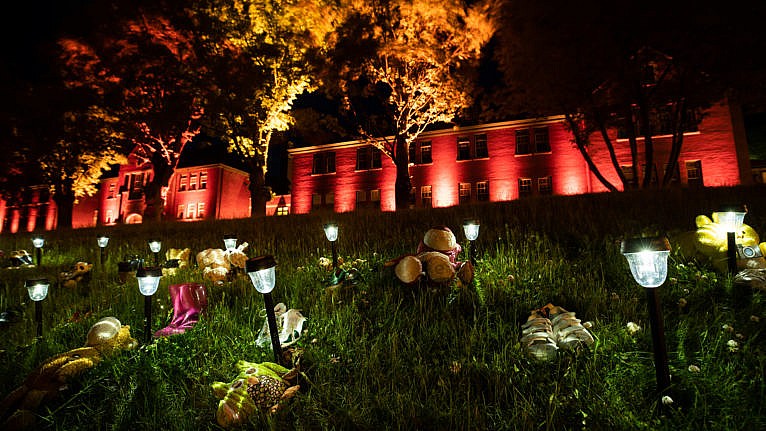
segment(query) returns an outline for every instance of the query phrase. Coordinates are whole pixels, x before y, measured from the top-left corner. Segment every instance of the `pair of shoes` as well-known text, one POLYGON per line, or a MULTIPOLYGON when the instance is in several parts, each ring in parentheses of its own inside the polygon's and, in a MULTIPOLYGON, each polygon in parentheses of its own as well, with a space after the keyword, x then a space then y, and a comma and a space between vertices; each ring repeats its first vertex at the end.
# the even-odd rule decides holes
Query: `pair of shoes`
POLYGON ((521 342, 525 347, 532 358, 540 360, 549 360, 555 358, 557 349, 576 350, 585 346, 590 346, 594 341, 593 337, 587 329, 581 325, 581 320, 576 318, 574 312, 570 312, 559 306, 548 304, 542 308, 532 311, 526 323, 522 324, 522 335, 521 342))

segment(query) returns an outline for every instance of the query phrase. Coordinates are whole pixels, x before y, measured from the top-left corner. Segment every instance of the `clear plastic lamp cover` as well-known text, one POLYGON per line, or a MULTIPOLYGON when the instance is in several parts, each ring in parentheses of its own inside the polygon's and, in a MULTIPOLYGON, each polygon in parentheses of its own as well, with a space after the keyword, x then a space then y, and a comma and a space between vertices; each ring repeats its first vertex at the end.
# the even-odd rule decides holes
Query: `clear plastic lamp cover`
POLYGON ((102 248, 107 247, 109 241, 109 237, 101 236, 102 237, 98 237, 97 240, 98 246, 102 248))
POLYGON ((633 276, 637 283, 646 288, 655 288, 663 284, 667 276, 667 259, 670 251, 643 251, 635 253, 624 253, 630 267, 633 276))
POLYGON ((154 253, 159 253, 161 249, 161 243, 162 242, 154 240, 156 241, 151 241, 149 242, 149 246, 150 250, 154 253))
POLYGON ((253 284, 257 291, 263 294, 266 293, 270 293, 273 289, 275 285, 275 267, 272 267, 252 272, 247 272, 253 284))
POLYGON ((324 230, 328 241, 333 242, 337 240, 338 234, 338 226, 333 224, 329 224, 324 226, 324 230))
POLYGON ((480 225, 478 224, 468 223, 470 224, 464 224, 463 227, 464 233, 466 237, 469 241, 473 241, 477 239, 479 234, 480 225))
POLYGON ((35 283, 27 287, 29 296, 33 301, 40 301, 46 298, 47 294, 48 294, 49 284, 45 283, 35 283))
POLYGON ((37 237, 32 239, 33 245, 36 248, 42 248, 44 245, 44 239, 39 237, 37 237))
POLYGON ((744 212, 735 212, 729 211, 727 212, 718 212, 718 221, 726 228, 727 232, 733 232, 739 229, 743 224, 746 213, 744 212))
POLYGON ((145 296, 150 296, 154 294, 158 289, 159 283, 161 277, 157 276, 146 276, 144 277, 137 277, 138 285, 140 292, 145 296))
POLYGON ((224 244, 226 248, 226 250, 231 250, 236 248, 237 246, 237 239, 235 238, 224 238, 224 244))

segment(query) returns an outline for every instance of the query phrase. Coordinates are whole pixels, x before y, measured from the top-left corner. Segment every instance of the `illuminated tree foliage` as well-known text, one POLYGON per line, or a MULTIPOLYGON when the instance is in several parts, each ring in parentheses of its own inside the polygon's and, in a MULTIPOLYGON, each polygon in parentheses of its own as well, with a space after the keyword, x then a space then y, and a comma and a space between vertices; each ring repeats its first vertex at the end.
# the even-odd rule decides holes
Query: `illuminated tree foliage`
POLYGON ((199 131, 198 121, 203 112, 200 94, 205 88, 201 79, 205 70, 199 61, 192 42, 195 36, 182 3, 173 6, 171 2, 158 2, 147 6, 128 4, 124 10, 118 8, 113 16, 124 17, 85 40, 66 39, 60 42, 67 58, 69 81, 91 86, 105 97, 104 111, 119 119, 119 129, 133 144, 132 156, 142 165, 150 166, 153 174, 144 188, 145 207, 144 221, 157 221, 161 219, 164 206, 162 191, 168 184, 185 146, 199 131))
POLYGON ((321 0, 200 0, 196 8, 206 36, 203 40, 206 64, 210 70, 207 81, 215 87, 207 96, 207 112, 203 122, 228 143, 229 149, 243 159, 249 167, 251 202, 251 215, 265 215, 265 202, 271 198, 271 193, 265 182, 270 142, 273 132, 287 130, 293 121, 290 111, 297 96, 316 87, 314 60, 327 48, 328 35, 332 32, 337 12, 332 3, 321 0))
POLYGON ((619 190, 601 174, 612 169, 619 177, 624 189, 668 186, 677 181, 678 159, 683 143, 684 132, 695 129, 711 105, 731 95, 728 91, 741 84, 758 39, 745 29, 760 25, 752 21, 763 14, 732 8, 721 8, 697 2, 630 1, 619 6, 602 0, 587 0, 578 2, 559 1, 539 2, 506 2, 501 15, 502 29, 498 34, 497 58, 509 84, 496 93, 495 101, 506 105, 511 112, 535 115, 565 114, 576 145, 591 171, 610 190, 619 190), (593 136, 599 136, 610 156, 610 165, 597 166, 589 156, 593 136), (628 144, 631 157, 632 175, 625 175, 615 154, 615 147, 628 144), (669 155, 667 160, 655 160, 655 146, 663 146, 669 155), (616 130, 625 141, 618 143, 612 131, 616 130), (732 71, 741 71, 740 77, 733 76, 732 71), (658 165, 665 167, 656 171, 651 168, 658 165))
POLYGON ((350 0, 346 5, 346 20, 337 35, 337 41, 328 70, 327 84, 335 84, 343 98, 348 113, 354 118, 358 135, 377 147, 394 162, 397 168, 395 187, 396 208, 406 208, 409 202, 410 184, 408 148, 426 128, 441 122, 448 122, 454 119, 461 109, 469 106, 472 86, 469 73, 478 62, 482 48, 494 33, 493 6, 488 2, 473 2, 469 4, 460 0, 437 1, 433 0, 350 0))

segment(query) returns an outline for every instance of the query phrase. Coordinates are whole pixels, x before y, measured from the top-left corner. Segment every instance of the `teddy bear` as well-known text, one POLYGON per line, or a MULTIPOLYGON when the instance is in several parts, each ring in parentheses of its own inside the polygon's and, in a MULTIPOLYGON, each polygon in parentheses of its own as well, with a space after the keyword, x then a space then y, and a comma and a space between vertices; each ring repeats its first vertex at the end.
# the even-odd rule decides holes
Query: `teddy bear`
POLYGON ((406 255, 387 262, 385 266, 394 268, 394 273, 401 282, 407 285, 415 284, 422 279, 432 284, 443 285, 447 284, 454 280, 458 281, 460 285, 467 285, 472 282, 474 275, 474 268, 470 261, 462 262, 457 260, 462 248, 449 227, 440 225, 430 228, 419 243, 416 254, 406 255))
POLYGON ((178 249, 174 248, 170 248, 165 252, 166 261, 176 260, 178 263, 177 269, 182 269, 188 267, 190 259, 191 252, 190 248, 178 249))
POLYGON ((290 370, 278 364, 271 362, 254 363, 243 360, 237 362, 236 367, 239 372, 237 376, 231 383, 215 382, 211 385, 215 395, 219 400, 216 416, 217 423, 222 427, 227 428, 243 424, 248 420, 249 416, 259 409, 271 413, 276 412, 285 400, 292 398, 300 388, 296 383, 299 372, 296 367, 290 370))
MULTIPOLYGON (((714 268, 721 273, 726 273, 728 269, 727 254, 728 249, 727 230, 724 224, 719 221, 718 213, 714 212, 711 219, 705 215, 698 215, 695 220, 696 231, 679 235, 676 239, 680 253, 689 258, 697 258, 710 261, 714 268)), ((737 270, 754 269, 766 269, 766 242, 760 242, 759 234, 748 224, 743 224, 736 233, 736 241, 738 246, 737 259, 737 270)))
POLYGON ((244 270, 247 256, 244 252, 248 245, 246 241, 236 248, 225 250, 218 248, 209 248, 197 254, 196 259, 198 267, 203 269, 203 277, 217 284, 221 284, 239 270, 244 270))
POLYGON ((18 430, 34 428, 36 415, 34 411, 44 402, 54 398, 67 388, 67 383, 98 363, 105 357, 110 356, 122 350, 132 349, 137 346, 137 342, 130 334, 130 326, 121 324, 119 320, 113 317, 106 317, 93 324, 87 335, 85 346, 62 353, 49 358, 28 375, 22 384, 4 398, 0 404, 0 419, 4 420, 2 430, 18 430))
POLYGON ((59 281, 64 287, 72 289, 76 288, 80 282, 86 284, 91 280, 91 272, 93 265, 86 262, 81 261, 74 264, 68 271, 64 271, 59 274, 59 281))

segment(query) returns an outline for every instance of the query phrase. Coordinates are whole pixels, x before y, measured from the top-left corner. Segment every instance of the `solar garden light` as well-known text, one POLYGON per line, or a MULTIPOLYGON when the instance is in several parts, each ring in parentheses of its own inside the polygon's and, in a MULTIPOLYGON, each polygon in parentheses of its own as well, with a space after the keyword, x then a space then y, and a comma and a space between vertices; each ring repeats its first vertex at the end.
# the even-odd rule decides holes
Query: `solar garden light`
POLYGON ((332 256, 333 268, 337 268, 337 262, 336 243, 338 235, 338 225, 335 223, 326 223, 323 227, 327 240, 331 242, 332 256))
POLYGON ((37 337, 42 337, 42 306, 41 301, 46 298, 50 284, 50 281, 46 278, 38 278, 36 279, 30 279, 25 281, 25 287, 27 288, 30 299, 34 301, 35 305, 35 318, 37 329, 36 333, 37 337))
POLYGON ((107 246, 109 241, 109 237, 104 235, 99 235, 97 238, 97 243, 100 249, 100 264, 102 268, 103 268, 105 256, 105 249, 107 246))
POLYGON ((155 265, 155 266, 159 266, 159 253, 161 249, 161 241, 158 239, 149 239, 148 243, 150 250, 154 253, 155 265))
POLYGON ((653 343, 655 367, 658 390, 662 394, 668 389, 670 382, 663 321, 657 287, 663 284, 667 276, 667 260, 670 250, 670 245, 668 239, 664 237, 650 237, 624 240, 621 245, 621 251, 629 263, 631 272, 636 282, 646 289, 653 343))
POLYGON ((152 295, 157 291, 162 274, 161 268, 153 267, 145 268, 141 267, 136 271, 136 276, 140 293, 145 296, 145 304, 144 308, 145 314, 145 319, 144 338, 147 344, 151 342, 152 300, 152 295))
POLYGON ((246 261, 246 271, 252 283, 257 291, 263 294, 267 316, 267 320, 274 354, 276 363, 282 364, 282 356, 281 344, 279 339, 274 308, 274 304, 271 295, 276 280, 275 273, 276 262, 273 256, 269 255, 257 256, 246 261))
POLYGON ((223 237, 224 244, 226 248, 226 251, 230 251, 236 248, 237 246, 237 236, 233 234, 225 234, 223 237))
POLYGON ((466 219, 463 223, 463 230, 465 235, 469 242, 469 258, 472 264, 476 266, 475 254, 476 254, 474 241, 478 238, 480 226, 480 221, 477 219, 466 219))
POLYGON ((41 266, 42 248, 44 245, 45 241, 43 237, 38 235, 32 238, 32 243, 36 250, 36 256, 37 266, 41 266))
POLYGON ((737 254, 736 233, 742 226, 747 209, 745 205, 723 205, 717 213, 718 221, 726 228, 727 234, 727 260, 729 273, 733 275, 737 273, 737 254))

